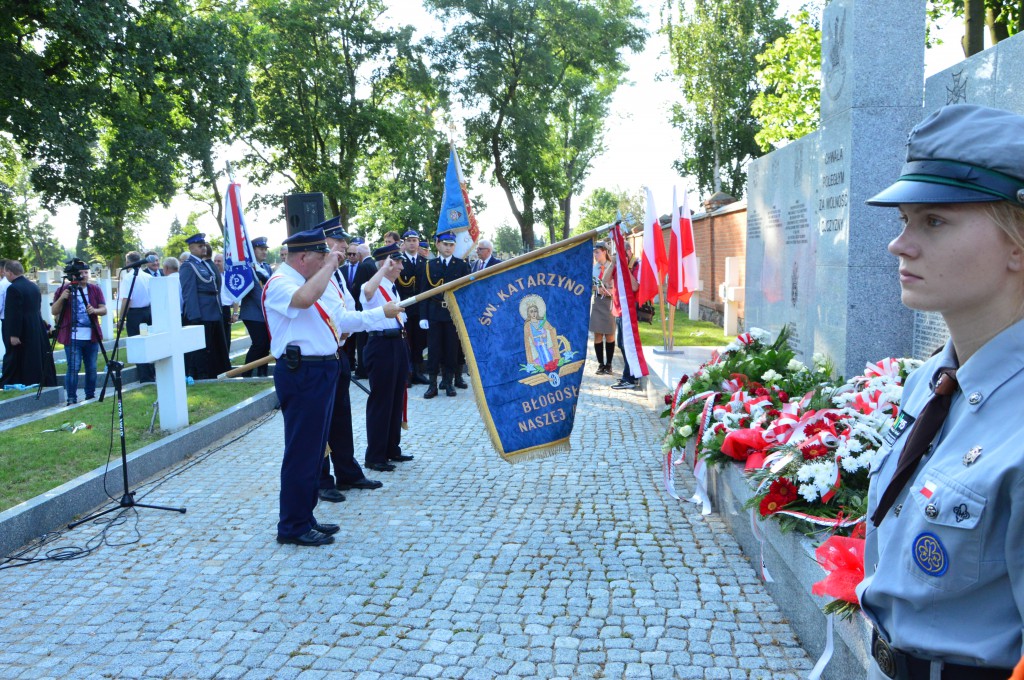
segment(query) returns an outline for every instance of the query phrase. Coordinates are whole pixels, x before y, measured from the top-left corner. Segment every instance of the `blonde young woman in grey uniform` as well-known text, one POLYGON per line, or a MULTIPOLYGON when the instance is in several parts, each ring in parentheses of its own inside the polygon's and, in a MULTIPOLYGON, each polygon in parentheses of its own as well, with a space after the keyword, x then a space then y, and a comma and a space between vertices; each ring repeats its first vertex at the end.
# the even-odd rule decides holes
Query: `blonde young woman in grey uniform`
POLYGON ((864 611, 874 626, 871 678, 1006 680, 1022 655, 1024 620, 1024 198, 1024 116, 972 105, 947 106, 921 122, 909 136, 907 162, 898 181, 867 202, 871 205, 898 207, 905 227, 888 248, 898 258, 902 300, 911 309, 941 313, 952 336, 946 346, 907 379, 901 413, 871 471, 864 582, 857 588, 864 611), (948 415, 931 418, 933 391, 949 405, 948 415))

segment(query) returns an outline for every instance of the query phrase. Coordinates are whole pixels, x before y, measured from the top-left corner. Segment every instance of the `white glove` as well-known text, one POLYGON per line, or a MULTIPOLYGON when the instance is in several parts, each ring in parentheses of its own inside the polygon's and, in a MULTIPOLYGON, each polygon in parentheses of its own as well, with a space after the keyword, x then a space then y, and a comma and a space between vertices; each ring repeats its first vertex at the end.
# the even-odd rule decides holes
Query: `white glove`
POLYGON ((424 330, 428 330, 429 328, 429 321, 425 319, 423 319, 419 321, 419 327, 424 330))

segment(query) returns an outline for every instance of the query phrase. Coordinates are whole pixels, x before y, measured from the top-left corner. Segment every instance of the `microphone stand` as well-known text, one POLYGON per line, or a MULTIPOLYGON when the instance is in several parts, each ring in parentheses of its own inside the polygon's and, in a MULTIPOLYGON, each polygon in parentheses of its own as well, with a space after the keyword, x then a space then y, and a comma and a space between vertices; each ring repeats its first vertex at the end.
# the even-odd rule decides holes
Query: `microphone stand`
MULTIPOLYGON (((122 470, 123 495, 115 506, 102 510, 75 522, 68 524, 68 528, 72 529, 82 524, 109 513, 125 508, 137 507, 177 512, 184 514, 187 509, 137 503, 134 498, 135 492, 130 490, 124 420, 122 371, 123 363, 116 360, 116 354, 121 333, 124 327, 124 322, 120 319, 112 352, 113 359, 108 359, 104 350, 104 357, 107 361, 107 375, 104 382, 104 391, 106 387, 106 379, 110 378, 114 387, 119 423, 119 430, 122 470)), ((139 274, 137 270, 129 288, 128 295, 125 306, 126 314, 129 309, 132 293, 139 274)), ((99 328, 97 320, 92 316, 92 321, 99 336, 99 328)), ((104 396, 102 392, 98 401, 103 401, 104 396)))

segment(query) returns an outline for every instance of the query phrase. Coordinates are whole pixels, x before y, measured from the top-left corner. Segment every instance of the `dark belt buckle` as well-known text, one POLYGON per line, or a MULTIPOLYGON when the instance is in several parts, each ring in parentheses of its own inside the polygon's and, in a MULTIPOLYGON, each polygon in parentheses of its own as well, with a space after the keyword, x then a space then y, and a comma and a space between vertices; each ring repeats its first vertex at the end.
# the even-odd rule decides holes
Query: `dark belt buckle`
POLYGON ((889 678, 895 679, 897 675, 896 660, 894 652, 888 643, 876 631, 873 633, 872 646, 872 655, 882 673, 889 678))

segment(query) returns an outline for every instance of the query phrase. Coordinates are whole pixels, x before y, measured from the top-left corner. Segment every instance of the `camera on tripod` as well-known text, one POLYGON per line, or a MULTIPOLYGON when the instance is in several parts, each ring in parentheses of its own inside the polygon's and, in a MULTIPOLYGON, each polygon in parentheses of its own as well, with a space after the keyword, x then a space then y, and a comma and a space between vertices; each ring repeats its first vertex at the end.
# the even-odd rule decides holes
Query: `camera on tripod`
POLYGON ((85 280, 81 271, 89 269, 89 265, 79 258, 71 258, 66 264, 63 270, 63 274, 65 279, 72 283, 77 283, 85 280))

